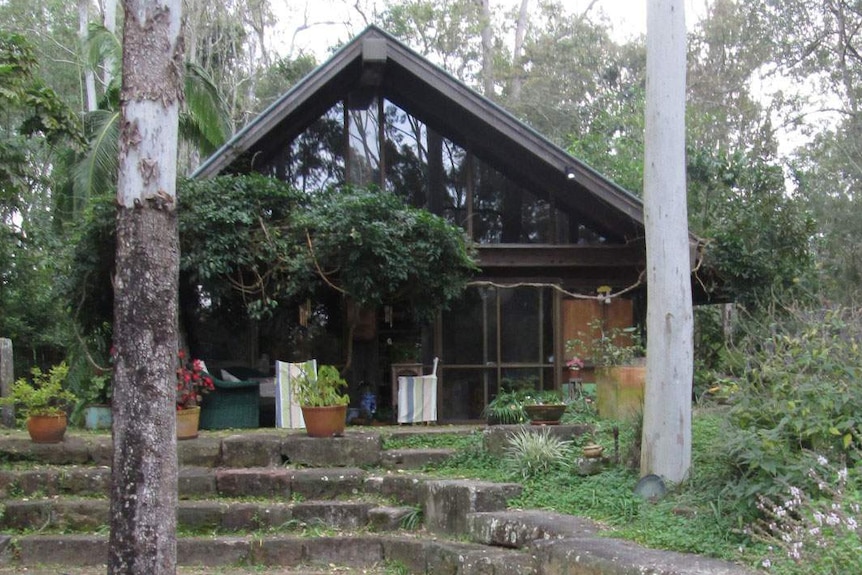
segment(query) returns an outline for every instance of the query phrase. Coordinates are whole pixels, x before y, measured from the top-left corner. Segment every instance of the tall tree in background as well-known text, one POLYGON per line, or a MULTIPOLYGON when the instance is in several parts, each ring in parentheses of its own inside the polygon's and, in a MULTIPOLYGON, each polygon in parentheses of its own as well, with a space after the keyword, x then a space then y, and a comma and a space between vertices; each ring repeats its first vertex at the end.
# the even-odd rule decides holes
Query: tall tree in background
POLYGON ((647 75, 645 131, 644 198, 648 290, 647 313, 647 384, 645 396, 641 468, 642 475, 655 474, 673 482, 682 482, 687 476, 691 461, 691 385, 693 373, 693 321, 686 200, 685 141, 686 27, 682 0, 649 0, 647 7, 647 75))
POLYGON ((175 384, 178 346, 177 327, 177 301, 179 257, 175 195, 179 108, 183 93, 183 52, 181 38, 181 0, 125 0, 121 105, 122 112, 117 202, 117 236, 114 334, 113 469, 111 494, 109 574, 175 574, 176 548, 177 467, 175 425, 175 384))

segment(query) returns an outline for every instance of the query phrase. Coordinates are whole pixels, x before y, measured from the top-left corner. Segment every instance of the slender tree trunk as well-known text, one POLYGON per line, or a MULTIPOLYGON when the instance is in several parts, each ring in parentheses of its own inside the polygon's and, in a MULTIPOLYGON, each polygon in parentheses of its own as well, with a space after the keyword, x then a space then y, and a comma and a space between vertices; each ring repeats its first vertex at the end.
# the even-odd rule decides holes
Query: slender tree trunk
POLYGON ((511 89, 511 97, 510 101, 513 103, 519 103, 525 74, 523 67, 523 49, 529 17, 529 0, 522 0, 516 25, 513 52, 513 66, 514 74, 512 78, 511 89))
MULTIPOLYGON (((117 9, 117 0, 104 0, 103 9, 103 26, 112 34, 116 35, 117 9)), ((113 68, 113 63, 111 58, 103 65, 102 78, 103 84, 106 90, 107 90, 113 78, 112 72, 113 68)))
MULTIPOLYGON (((84 94, 84 110, 91 112, 97 109, 97 101, 94 72, 86 64, 86 58, 83 58, 84 94)), ((78 0, 77 4, 79 24, 79 43, 81 47, 81 54, 84 55, 84 49, 88 36, 89 14, 89 0, 78 0)))
POLYGON ((125 0, 121 136, 117 199, 118 203, 114 334, 115 358, 113 408, 114 415, 109 560, 109 574, 175 574, 177 481, 175 389, 177 358, 177 301, 179 256, 175 198, 178 114, 182 91, 183 51, 181 37, 181 0, 125 0))
POLYGON ((482 51, 482 75, 484 96, 489 99, 496 100, 495 87, 495 73, 493 61, 493 38, 492 21, 489 2, 491 0, 480 0, 481 4, 482 30, 481 29, 482 51))
POLYGON ((647 0, 647 75, 644 179, 645 229, 646 234, 648 295, 647 308, 647 373, 642 444, 641 473, 658 475, 672 482, 680 482, 687 477, 691 460, 691 390, 693 370, 693 319, 690 274, 689 238, 687 224, 685 166, 685 101, 686 35, 683 0, 647 0))

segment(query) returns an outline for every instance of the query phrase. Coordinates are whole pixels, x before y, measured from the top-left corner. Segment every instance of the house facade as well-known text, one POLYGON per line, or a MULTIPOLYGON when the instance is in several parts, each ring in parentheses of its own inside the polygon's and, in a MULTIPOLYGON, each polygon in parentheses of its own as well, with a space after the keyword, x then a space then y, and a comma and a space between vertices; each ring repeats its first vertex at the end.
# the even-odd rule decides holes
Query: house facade
MULTIPOLYGON (((391 378, 399 369, 419 365, 427 371, 434 357, 439 357, 438 415, 441 421, 475 420, 501 387, 519 385, 555 390, 566 380, 566 341, 584 335, 598 319, 608 327, 633 325, 644 312, 646 286, 643 211, 642 202, 378 28, 370 27, 299 82, 200 166, 194 178, 255 171, 286 181, 299 189, 311 191, 338 184, 376 185, 459 226, 477 246, 479 272, 461 300, 440 315, 434 325, 416 325, 397 303, 361 312, 363 320, 353 334, 354 359, 350 373, 352 398, 371 391, 384 408, 390 400, 391 378)), ((343 354, 344 322, 337 319, 350 302, 325 302, 328 336, 302 350, 327 363, 338 363, 343 354)), ((294 351, 270 349, 262 340, 251 347, 277 360, 294 351)), ((699 242, 691 238, 692 270, 700 256, 699 242)), ((315 315, 309 301, 304 320, 315 315)))

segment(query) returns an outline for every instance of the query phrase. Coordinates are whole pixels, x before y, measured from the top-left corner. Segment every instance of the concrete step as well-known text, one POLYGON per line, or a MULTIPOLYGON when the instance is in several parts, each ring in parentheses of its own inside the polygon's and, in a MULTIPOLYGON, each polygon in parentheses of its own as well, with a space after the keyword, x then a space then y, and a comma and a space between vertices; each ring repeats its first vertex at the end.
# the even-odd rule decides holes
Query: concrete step
MULTIPOLYGON (((435 463, 451 455, 452 451, 443 449, 407 449, 385 450, 380 432, 351 432, 337 438, 311 438, 298 431, 279 430, 275 432, 231 433, 202 431, 197 439, 178 442, 177 453, 180 466, 244 468, 249 467, 277 467, 287 465, 311 467, 360 467, 415 468, 435 463)), ((0 461, 15 462, 29 462, 50 465, 77 465, 108 466, 112 464, 112 443, 109 435, 69 431, 62 442, 55 444, 38 444, 31 442, 25 431, 5 430, 0 433, 0 461)))
MULTIPOLYGON (((537 571, 529 554, 511 550, 486 547, 474 544, 439 541, 428 538, 365 534, 353 536, 325 537, 273 536, 269 537, 179 537, 177 543, 177 556, 179 565, 219 568, 245 566, 303 568, 346 565, 353 569, 372 569, 388 562, 400 564, 411 573, 466 575, 536 575, 537 571)), ((107 560, 107 537, 93 535, 26 535, 17 538, 0 557, 0 567, 56 566, 103 566, 107 560)))
POLYGON ((537 541, 552 540, 586 536, 596 536, 601 530, 600 525, 589 519, 545 511, 529 510, 509 510, 501 512, 485 512, 471 513, 466 516, 467 532, 470 539, 475 542, 490 545, 513 548, 527 548, 537 541))
MULTIPOLYGON (((397 530, 403 527, 402 520, 415 512, 414 507, 382 506, 372 501, 238 502, 204 500, 200 501, 180 501, 177 510, 178 525, 181 529, 196 532, 210 531, 229 532, 269 529, 296 531, 309 527, 321 527, 340 530, 397 530)), ((0 524, 4 532, 52 531, 86 533, 99 531, 109 522, 109 502, 105 499, 82 499, 62 497, 18 500, 4 502, 4 511, 0 524)))
MULTIPOLYGON (((357 468, 307 468, 299 469, 283 467, 221 468, 197 467, 181 467, 178 473, 178 492, 180 498, 253 497, 279 497, 283 499, 331 499, 369 494, 395 499, 415 506, 419 503, 418 488, 426 479, 423 475, 386 472, 379 474, 357 468)), ((32 468, 20 467, 0 470, 0 500, 32 496, 60 496, 109 497, 111 473, 107 466, 47 466, 41 465, 32 468)))
POLYGON ((412 448, 408 449, 393 449, 382 451, 381 466, 385 468, 394 469, 420 469, 438 464, 443 462, 455 453, 455 449, 435 448, 412 448))

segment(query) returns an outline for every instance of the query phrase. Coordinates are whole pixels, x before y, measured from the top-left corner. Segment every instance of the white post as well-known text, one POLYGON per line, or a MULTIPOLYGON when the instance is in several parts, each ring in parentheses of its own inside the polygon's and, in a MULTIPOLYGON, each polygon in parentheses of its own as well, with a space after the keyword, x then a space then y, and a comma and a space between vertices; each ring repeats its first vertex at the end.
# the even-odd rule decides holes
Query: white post
MULTIPOLYGON (((0 338, 0 396, 5 397, 11 395, 11 389, 14 379, 13 348, 11 339, 6 338, 0 338)), ((2 415, 0 415, 0 421, 4 427, 14 427, 15 423, 15 414, 13 406, 9 405, 2 408, 2 415)))

